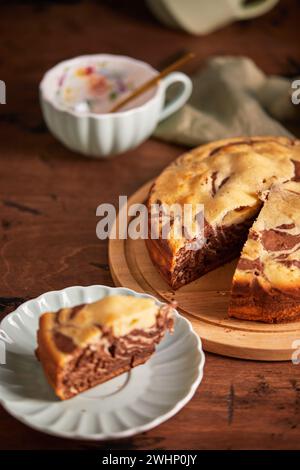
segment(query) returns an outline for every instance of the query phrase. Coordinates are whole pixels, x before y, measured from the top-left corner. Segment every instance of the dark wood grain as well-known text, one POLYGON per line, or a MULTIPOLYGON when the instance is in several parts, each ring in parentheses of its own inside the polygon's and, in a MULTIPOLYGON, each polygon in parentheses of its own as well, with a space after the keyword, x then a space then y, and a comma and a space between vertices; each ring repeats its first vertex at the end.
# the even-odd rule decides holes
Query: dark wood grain
MULTIPOLYGON (((88 160, 65 149, 50 135, 43 124, 38 101, 38 84, 44 72, 60 60, 85 53, 107 52, 131 55, 159 66, 168 57, 183 49, 192 49, 198 56, 186 69, 191 72, 201 66, 206 58, 214 54, 249 55, 268 73, 280 73, 292 76, 300 72, 299 30, 300 9, 298 0, 283 0, 271 13, 254 21, 234 24, 206 37, 195 37, 162 28, 145 8, 142 1, 117 1, 73 2, 69 4, 49 1, 30 3, 7 2, 7 6, 1 5, 0 26, 1 35, 0 48, 1 79, 7 84, 7 104, 0 107, 0 240, 0 315, 4 316, 24 300, 49 290, 77 284, 87 285, 97 283, 113 285, 107 265, 107 244, 96 239, 96 207, 102 202, 117 202, 119 194, 131 194, 144 183, 157 175, 164 166, 182 152, 181 148, 150 140, 131 152, 107 161, 88 160)), ((230 359, 207 354, 204 380, 192 401, 176 416, 156 429, 128 440, 109 443, 110 448, 210 449, 265 448, 300 449, 300 367, 287 363, 259 363, 230 359)), ((103 444, 69 441, 49 436, 30 430, 0 409, 0 448, 5 449, 72 449, 101 448, 103 444)))

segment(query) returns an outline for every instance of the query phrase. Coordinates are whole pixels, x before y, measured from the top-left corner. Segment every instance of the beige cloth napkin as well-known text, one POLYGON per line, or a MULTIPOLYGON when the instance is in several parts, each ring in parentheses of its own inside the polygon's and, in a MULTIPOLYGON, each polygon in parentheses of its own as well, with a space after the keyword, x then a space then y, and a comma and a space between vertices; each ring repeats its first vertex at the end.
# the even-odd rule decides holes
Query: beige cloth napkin
POLYGON ((291 80, 277 76, 266 76, 255 64, 251 59, 244 57, 224 57, 211 58, 205 67, 193 77, 193 93, 188 103, 177 112, 160 123, 155 131, 154 136, 167 141, 192 146, 211 141, 230 137, 264 135, 278 135, 289 136, 293 135, 278 121, 288 121, 300 118, 299 107, 291 103, 291 80))

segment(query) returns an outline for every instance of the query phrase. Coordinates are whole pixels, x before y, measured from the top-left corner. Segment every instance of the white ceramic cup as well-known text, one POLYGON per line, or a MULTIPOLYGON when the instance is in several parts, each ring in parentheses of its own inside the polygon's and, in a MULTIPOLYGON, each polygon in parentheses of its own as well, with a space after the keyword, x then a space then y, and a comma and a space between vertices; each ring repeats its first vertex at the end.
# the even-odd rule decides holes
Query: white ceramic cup
POLYGON ((149 7, 158 19, 168 26, 176 25, 181 28, 190 33, 199 35, 209 33, 219 28, 236 20, 245 20, 260 16, 270 10, 277 4, 279 0, 258 0, 255 2, 247 4, 242 0, 151 0, 147 0, 149 7))
POLYGON ((158 72, 148 64, 128 57, 115 55, 101 54, 79 57, 59 63, 45 74, 40 84, 40 98, 43 115, 48 127, 55 137, 67 147, 86 156, 99 157, 105 157, 122 153, 137 146, 150 136, 159 122, 169 116, 183 106, 190 97, 192 90, 192 82, 188 76, 180 72, 174 72, 160 81, 156 87, 148 91, 147 94, 133 101, 122 111, 104 114, 99 114, 88 112, 79 112, 65 108, 57 99, 58 83, 64 71, 70 67, 85 66, 102 61, 115 67, 128 68, 137 78, 136 86, 155 76, 158 72), (172 84, 178 82, 182 85, 178 94, 169 102, 165 105, 165 96, 167 88, 172 84))

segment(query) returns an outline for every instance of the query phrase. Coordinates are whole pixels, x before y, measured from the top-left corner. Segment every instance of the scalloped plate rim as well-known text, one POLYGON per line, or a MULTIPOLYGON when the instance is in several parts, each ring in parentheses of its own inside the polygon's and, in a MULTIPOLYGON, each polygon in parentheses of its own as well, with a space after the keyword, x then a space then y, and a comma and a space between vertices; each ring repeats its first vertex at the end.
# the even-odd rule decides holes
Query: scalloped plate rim
MULTIPOLYGON (((176 317, 187 324, 189 329, 189 334, 191 334, 196 338, 197 344, 195 351, 197 350, 199 357, 199 363, 197 369, 197 376, 191 385, 184 398, 176 402, 174 406, 167 412, 142 425, 133 427, 123 431, 118 431, 111 433, 101 433, 85 434, 83 433, 54 430, 34 424, 31 420, 13 411, 5 404, 12 400, 6 400, 0 397, 0 403, 7 412, 17 420, 33 429, 46 434, 58 437, 77 440, 85 440, 89 441, 100 440, 98 441, 112 440, 131 437, 137 434, 151 430, 169 419, 175 415, 191 400, 195 393, 203 378, 203 374, 205 362, 205 355, 202 346, 201 338, 194 332, 191 322, 180 314, 174 308, 176 317)), ((117 291, 130 294, 139 297, 145 297, 154 298, 158 305, 164 304, 154 296, 150 294, 138 292, 128 288, 122 287, 114 287, 97 284, 85 286, 76 285, 56 290, 48 291, 34 298, 29 299, 17 307, 17 309, 5 316, 0 325, 0 329, 14 314, 22 312, 22 308, 32 302, 36 302, 48 294, 58 294, 68 290, 99 288, 107 290, 109 292, 117 291)))

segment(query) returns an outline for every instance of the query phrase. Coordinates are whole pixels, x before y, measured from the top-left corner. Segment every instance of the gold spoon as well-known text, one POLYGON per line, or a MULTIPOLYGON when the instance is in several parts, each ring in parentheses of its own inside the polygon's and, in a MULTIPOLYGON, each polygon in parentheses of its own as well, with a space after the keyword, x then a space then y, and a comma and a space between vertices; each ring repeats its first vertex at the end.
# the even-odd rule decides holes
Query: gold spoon
POLYGON ((124 106, 129 102, 138 96, 142 94, 157 84, 161 79, 169 74, 173 71, 179 68, 184 64, 193 58, 194 58, 195 54, 190 52, 184 55, 179 59, 161 71, 158 75, 151 79, 147 81, 134 90, 131 94, 112 107, 109 113, 113 113, 117 111, 124 106))

